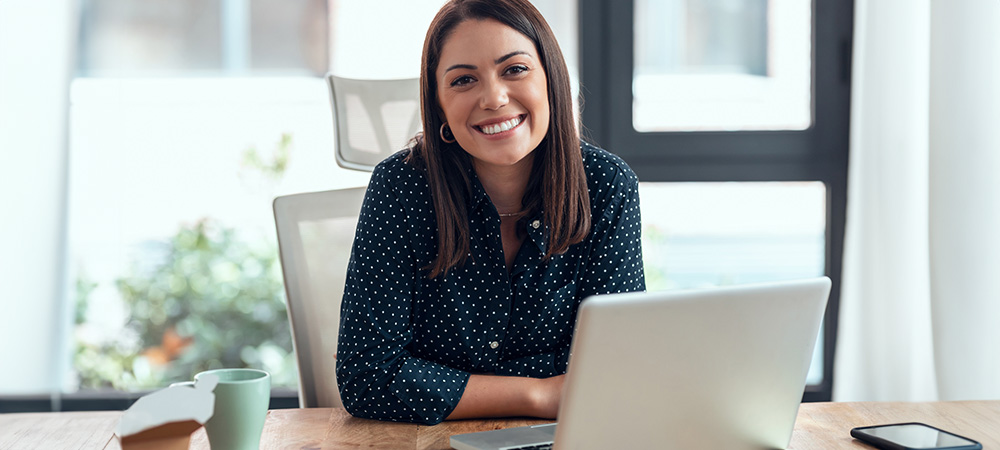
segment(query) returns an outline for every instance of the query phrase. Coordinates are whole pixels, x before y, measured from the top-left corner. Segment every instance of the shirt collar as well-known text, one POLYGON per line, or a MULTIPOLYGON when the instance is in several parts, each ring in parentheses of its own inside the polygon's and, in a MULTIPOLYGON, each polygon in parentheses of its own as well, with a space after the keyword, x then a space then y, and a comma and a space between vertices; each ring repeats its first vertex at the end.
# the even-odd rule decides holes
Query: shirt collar
MULTIPOLYGON (((540 211, 524 222, 527 237, 530 239, 543 255, 546 253, 550 230, 544 219, 544 212, 540 211)), ((467 171, 470 182, 470 191, 468 209, 470 215, 479 208, 483 207, 488 196, 471 164, 467 171)))

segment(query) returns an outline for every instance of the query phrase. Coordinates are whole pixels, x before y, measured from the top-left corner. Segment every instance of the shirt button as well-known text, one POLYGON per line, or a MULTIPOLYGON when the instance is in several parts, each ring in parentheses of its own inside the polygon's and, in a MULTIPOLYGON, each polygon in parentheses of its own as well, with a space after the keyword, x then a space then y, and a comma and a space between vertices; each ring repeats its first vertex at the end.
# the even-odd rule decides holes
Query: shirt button
POLYGON ((534 220, 531 224, 531 225, 534 229, 538 229, 540 226, 541 225, 539 220, 534 220))
POLYGON ((493 341, 492 343, 491 341, 489 345, 491 349, 495 349, 498 348, 499 344, 497 341, 493 341))

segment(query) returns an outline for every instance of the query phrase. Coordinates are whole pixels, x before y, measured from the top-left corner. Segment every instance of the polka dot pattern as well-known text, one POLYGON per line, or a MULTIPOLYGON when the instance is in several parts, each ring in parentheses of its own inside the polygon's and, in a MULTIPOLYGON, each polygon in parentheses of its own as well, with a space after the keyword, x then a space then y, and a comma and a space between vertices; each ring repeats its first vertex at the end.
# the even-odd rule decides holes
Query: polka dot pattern
POLYGON ((437 253, 436 223, 425 173, 404 161, 406 149, 382 162, 375 168, 364 200, 350 260, 342 305, 336 377, 343 402, 350 414, 366 418, 434 424, 443 420, 456 407, 471 373, 490 373, 513 376, 546 377, 565 373, 577 310, 581 301, 589 295, 644 290, 638 181, 631 169, 619 157, 585 143, 581 145, 591 204, 592 228, 586 239, 544 263, 548 232, 543 220, 544 212, 520 221, 527 235, 508 273, 500 239, 500 218, 474 173, 469 205, 470 253, 465 266, 452 269, 446 276, 429 279, 425 270, 437 253))

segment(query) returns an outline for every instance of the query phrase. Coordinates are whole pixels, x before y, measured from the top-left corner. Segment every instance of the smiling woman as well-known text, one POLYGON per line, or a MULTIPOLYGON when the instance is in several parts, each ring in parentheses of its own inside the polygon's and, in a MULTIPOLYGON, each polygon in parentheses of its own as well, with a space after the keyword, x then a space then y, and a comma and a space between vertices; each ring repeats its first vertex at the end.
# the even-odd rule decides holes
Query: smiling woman
POLYGON ((452 0, 439 11, 426 35, 421 64, 421 108, 424 133, 415 137, 411 147, 383 161, 374 169, 360 216, 345 287, 338 348, 337 381, 346 410, 359 417, 431 423, 460 418, 510 416, 556 417, 577 309, 582 300, 591 295, 644 289, 637 177, 621 158, 580 141, 573 112, 567 67, 550 28, 527 0, 452 0))
MULTIPOLYGON (((550 112, 547 96, 547 80, 533 43, 515 30, 494 20, 468 20, 455 27, 443 48, 437 72, 439 103, 447 121, 441 129, 450 129, 459 145, 470 155, 477 174, 502 218, 515 217, 522 212, 522 199, 529 180, 534 158, 533 150, 540 144, 548 130, 550 112)), ((518 236, 515 220, 506 220, 501 223, 505 262, 509 270, 523 238, 518 236)))

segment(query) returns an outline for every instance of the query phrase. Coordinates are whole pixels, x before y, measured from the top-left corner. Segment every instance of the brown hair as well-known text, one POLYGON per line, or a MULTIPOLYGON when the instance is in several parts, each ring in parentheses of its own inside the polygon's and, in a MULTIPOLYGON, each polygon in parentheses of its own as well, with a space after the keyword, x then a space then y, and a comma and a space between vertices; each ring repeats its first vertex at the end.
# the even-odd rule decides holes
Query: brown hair
POLYGON ((544 211, 544 222, 550 231, 546 260, 567 250, 571 245, 582 241, 590 231, 590 202, 572 105, 570 80, 563 56, 554 35, 542 16, 527 0, 451 0, 437 13, 426 35, 422 54, 420 84, 423 133, 415 137, 408 161, 426 169, 437 221, 437 256, 427 268, 432 279, 463 263, 471 250, 467 208, 471 189, 471 157, 456 143, 446 143, 437 137, 445 116, 437 100, 436 72, 444 43, 456 26, 467 20, 495 20, 516 30, 534 43, 547 78, 550 111, 549 130, 534 152, 534 160, 528 184, 522 202, 527 217, 544 211))

